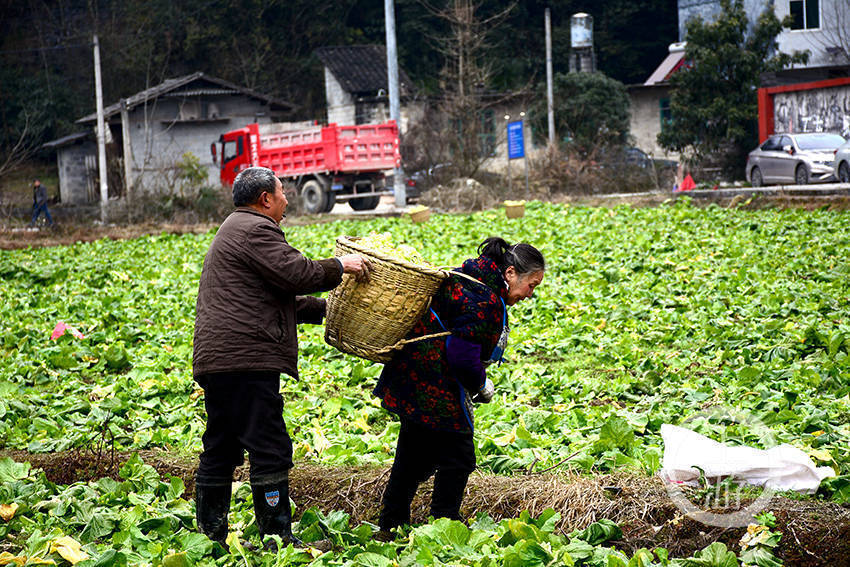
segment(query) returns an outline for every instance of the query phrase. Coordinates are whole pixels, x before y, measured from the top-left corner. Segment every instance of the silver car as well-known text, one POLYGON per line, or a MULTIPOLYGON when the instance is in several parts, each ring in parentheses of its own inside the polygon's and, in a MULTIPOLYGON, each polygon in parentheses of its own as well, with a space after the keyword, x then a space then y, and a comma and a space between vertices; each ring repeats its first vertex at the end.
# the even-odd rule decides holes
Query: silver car
POLYGON ((840 146, 835 154, 834 165, 834 176, 842 183, 850 183, 850 141, 840 146))
POLYGON ((840 135, 827 133, 801 133, 799 134, 774 134, 748 155, 746 170, 747 180, 755 187, 767 184, 806 184, 830 181, 834 179, 833 166, 836 149, 846 142, 840 135))

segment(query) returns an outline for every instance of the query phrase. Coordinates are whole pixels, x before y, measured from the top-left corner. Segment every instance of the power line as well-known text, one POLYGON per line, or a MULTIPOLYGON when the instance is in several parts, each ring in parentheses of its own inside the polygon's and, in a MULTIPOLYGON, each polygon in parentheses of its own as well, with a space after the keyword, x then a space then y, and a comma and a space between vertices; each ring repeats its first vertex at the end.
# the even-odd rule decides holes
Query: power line
POLYGON ((75 44, 63 45, 48 47, 24 49, 12 50, 0 50, 0 54, 20 54, 27 53, 51 51, 74 48, 83 47, 89 48, 93 45, 90 43, 83 44, 75 44))

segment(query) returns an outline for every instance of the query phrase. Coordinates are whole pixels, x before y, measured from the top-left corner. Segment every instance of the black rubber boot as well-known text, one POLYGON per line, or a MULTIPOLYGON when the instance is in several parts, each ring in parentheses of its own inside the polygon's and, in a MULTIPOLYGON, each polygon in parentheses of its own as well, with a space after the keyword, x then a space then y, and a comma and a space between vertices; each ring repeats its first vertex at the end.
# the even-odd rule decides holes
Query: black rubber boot
POLYGON ((455 520, 461 520, 460 509, 468 479, 470 473, 465 470, 450 469, 446 470, 438 470, 435 475, 430 512, 435 519, 443 517, 455 520))
POLYGON ((272 477, 264 477, 260 479, 251 479, 251 486, 256 520, 261 536, 274 535, 280 536, 284 546, 290 543, 297 547, 303 547, 303 543, 291 533, 292 520, 289 496, 288 471, 272 477))
POLYGON ((225 542, 228 532, 228 514, 230 505, 232 485, 230 479, 222 479, 214 480, 197 477, 195 489, 196 519, 199 530, 213 541, 217 541, 223 546, 227 547, 225 542))
POLYGON ((379 526, 382 531, 387 532, 394 528, 410 523, 410 508, 419 485, 419 479, 411 475, 403 473, 400 468, 394 465, 384 492, 379 521, 379 526))

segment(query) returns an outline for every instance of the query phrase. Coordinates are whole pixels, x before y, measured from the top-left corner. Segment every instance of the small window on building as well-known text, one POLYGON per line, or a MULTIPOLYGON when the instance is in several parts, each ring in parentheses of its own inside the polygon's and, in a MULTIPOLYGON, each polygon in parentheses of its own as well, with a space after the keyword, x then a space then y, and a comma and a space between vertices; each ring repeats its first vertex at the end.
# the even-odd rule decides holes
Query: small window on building
POLYGON ((480 123, 480 127, 478 136, 479 140, 479 157, 490 157, 495 155, 496 139, 494 121, 494 111, 491 109, 485 109, 479 115, 480 123))
POLYGON ((790 29, 794 30, 815 29, 820 28, 820 15, 819 4, 820 0, 789 0, 789 12, 793 20, 790 29))
POLYGON ((672 123, 673 118, 669 98, 663 98, 659 100, 659 109, 660 123, 661 131, 665 131, 672 123))

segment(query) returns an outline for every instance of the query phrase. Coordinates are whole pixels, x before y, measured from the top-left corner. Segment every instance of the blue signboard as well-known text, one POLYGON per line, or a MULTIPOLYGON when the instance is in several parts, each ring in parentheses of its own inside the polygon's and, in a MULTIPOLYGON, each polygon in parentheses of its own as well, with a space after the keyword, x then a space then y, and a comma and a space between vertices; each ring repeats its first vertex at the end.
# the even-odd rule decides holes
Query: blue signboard
POLYGON ((520 158, 524 157, 523 121, 516 121, 507 123, 508 158, 511 159, 520 158))

